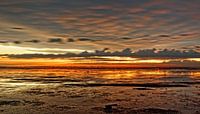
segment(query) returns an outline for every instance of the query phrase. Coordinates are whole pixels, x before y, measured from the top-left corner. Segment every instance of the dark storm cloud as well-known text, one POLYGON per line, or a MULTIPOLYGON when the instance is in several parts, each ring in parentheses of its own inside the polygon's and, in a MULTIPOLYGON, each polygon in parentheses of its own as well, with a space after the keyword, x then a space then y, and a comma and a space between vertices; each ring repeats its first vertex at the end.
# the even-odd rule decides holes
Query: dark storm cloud
POLYGON ((10 58, 61 58, 78 57, 86 57, 103 56, 115 56, 128 57, 145 58, 172 58, 176 59, 183 58, 200 58, 200 53, 193 50, 183 51, 172 49, 171 50, 167 49, 160 50, 154 49, 149 49, 139 50, 134 52, 129 48, 124 49, 120 51, 118 51, 110 52, 108 48, 106 48, 102 50, 96 50, 93 52, 89 52, 85 51, 78 54, 73 53, 59 54, 30 54, 12 55, 4 55, 2 56, 6 56, 10 58))
POLYGON ((158 36, 160 37, 170 37, 170 35, 164 34, 160 35, 158 36))
POLYGON ((87 38, 79 38, 78 41, 88 41, 93 42, 102 41, 102 40, 94 38, 93 39, 87 38))
POLYGON ((1 41, 0 42, 1 43, 9 43, 20 44, 24 42, 35 43, 40 43, 42 41, 38 40, 34 40, 20 41, 9 41, 3 40, 1 41))
POLYGON ((75 40, 71 38, 70 38, 66 41, 69 42, 75 42, 75 40))
POLYGON ((198 58, 200 57, 200 53, 193 50, 183 51, 173 49, 171 50, 167 49, 161 50, 151 49, 148 49, 144 50, 140 50, 136 52, 135 53, 136 56, 141 57, 151 57, 166 58, 164 57, 169 58, 198 58))
POLYGON ((14 27, 11 29, 22 30, 25 28, 18 27, 14 27))
POLYGON ((40 43, 42 41, 38 40, 29 40, 24 42, 35 43, 40 43))
POLYGON ((126 40, 130 40, 132 38, 126 37, 120 39, 126 40))
POLYGON ((94 41, 94 40, 87 38, 80 38, 77 40, 82 41, 94 41))
POLYGON ((23 42, 19 41, 13 41, 14 44, 21 44, 23 42))
POLYGON ((63 39, 61 38, 51 38, 47 41, 50 43, 63 43, 63 39))

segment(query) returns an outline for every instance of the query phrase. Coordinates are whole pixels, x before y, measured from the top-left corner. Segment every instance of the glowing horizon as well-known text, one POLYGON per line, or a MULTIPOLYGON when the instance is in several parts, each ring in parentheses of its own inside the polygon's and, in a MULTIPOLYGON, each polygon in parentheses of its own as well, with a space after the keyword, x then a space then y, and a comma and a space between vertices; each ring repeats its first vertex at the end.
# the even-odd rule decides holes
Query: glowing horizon
POLYGON ((15 2, 11 0, 3 0, 0 4, 0 56, 2 65, 5 64, 22 64, 27 63, 36 64, 58 64, 81 63, 111 63, 116 64, 120 63, 125 64, 166 64, 174 66, 198 66, 200 55, 200 51, 199 38, 200 34, 199 11, 198 5, 200 2, 196 1, 191 2, 186 0, 178 1, 162 1, 158 2, 152 1, 132 1, 128 0, 122 1, 106 1, 104 0, 100 2, 96 1, 68 0, 67 2, 62 0, 56 1, 47 0, 43 1, 31 1, 19 0, 15 2))
POLYGON ((142 67, 140 68, 146 67, 151 68, 155 67, 159 68, 166 67, 183 67, 200 68, 199 59, 190 58, 182 59, 148 59, 125 57, 101 57, 91 58, 75 57, 77 58, 72 57, 74 58, 56 59, 43 58, 33 59, 16 59, 4 58, 0 58, 0 67, 15 67, 19 66, 23 67, 30 66, 38 66, 61 67, 77 67, 83 68, 85 67, 90 68, 94 68, 98 67, 101 68, 107 67, 120 68, 133 68, 142 67))

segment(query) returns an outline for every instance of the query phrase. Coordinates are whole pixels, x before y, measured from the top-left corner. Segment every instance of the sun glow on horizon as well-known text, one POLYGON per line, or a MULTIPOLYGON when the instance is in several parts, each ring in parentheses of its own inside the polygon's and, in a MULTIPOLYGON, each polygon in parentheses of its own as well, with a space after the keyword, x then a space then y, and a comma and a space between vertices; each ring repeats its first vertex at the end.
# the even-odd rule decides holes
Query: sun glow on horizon
POLYGON ((1 57, 0 60, 2 63, 3 61, 10 62, 20 62, 18 63, 22 62, 27 63, 25 62, 36 63, 161 63, 171 61, 169 60, 163 59, 165 60, 159 59, 143 59, 139 58, 125 57, 113 57, 109 56, 107 57, 86 57, 88 58, 82 57, 75 57, 55 59, 47 58, 24 59, 20 59, 1 57))
POLYGON ((185 59, 187 60, 200 62, 200 58, 188 58, 190 59, 185 59))
MULTIPOLYGON (((0 62, 1 66, 44 66, 51 66, 70 67, 72 66, 77 67, 117 67, 117 68, 124 67, 183 67, 187 65, 182 64, 185 60, 188 61, 195 62, 193 61, 199 62, 199 58, 193 59, 195 58, 181 59, 164 59, 142 58, 122 57, 111 57, 113 56, 101 57, 96 56, 94 57, 73 57, 56 59, 44 58, 26 59, 22 59, 10 58, 2 57, 0 58, 0 62), (181 63, 177 64, 173 64, 173 61, 178 61, 181 63)), ((200 65, 194 65, 194 67, 200 67, 200 65)))
MULTIPOLYGON (((69 49, 53 48, 40 48, 24 47, 12 45, 0 45, 0 49, 4 49, 2 50, 0 50, 0 54, 19 54, 17 55, 22 54, 64 54, 69 52, 78 53, 85 51, 86 50, 76 49, 69 49)), ((93 52, 89 50, 88 50, 88 52, 93 52)))

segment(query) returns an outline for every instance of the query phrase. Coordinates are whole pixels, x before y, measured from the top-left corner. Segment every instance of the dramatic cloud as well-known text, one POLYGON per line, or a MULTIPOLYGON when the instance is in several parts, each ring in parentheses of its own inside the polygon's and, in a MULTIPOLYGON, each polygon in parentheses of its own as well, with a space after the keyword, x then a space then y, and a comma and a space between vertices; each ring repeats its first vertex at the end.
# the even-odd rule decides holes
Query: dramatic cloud
POLYGON ((164 35, 159 35, 159 37, 170 37, 170 35, 168 35, 162 34, 164 35))
POLYGON ((69 38, 67 42, 75 42, 75 40, 71 38, 69 38))
MULTIPOLYGON (((158 48, 162 49, 166 48, 183 49, 182 47, 188 47, 196 51, 200 51, 198 48, 194 48, 191 46, 199 45, 200 41, 200 15, 199 0, 170 0, 106 0, 43 0, 19 0, 15 1, 11 0, 2 0, 0 3, 0 41, 7 41, 5 42, 0 42, 3 45, 15 45, 23 47, 38 48, 55 48, 66 49, 97 50, 103 47, 109 47, 114 51, 123 49, 128 47, 135 50, 151 48, 158 48), (17 43, 12 43, 16 41, 22 42, 21 44, 17 43), (37 41, 43 42, 39 44, 37 41), (36 41, 31 41, 33 39, 36 41), (30 41, 32 42, 25 42, 30 41)), ((6 52, 1 49, 0 48, 0 53, 6 52)))
POLYGON ((82 41, 90 41, 93 42, 98 41, 100 40, 95 40, 87 38, 80 38, 77 40, 82 41))
POLYGON ((42 41, 38 40, 29 40, 24 42, 36 43, 40 43, 42 41))
POLYGON ((78 54, 74 53, 58 54, 31 54, 11 55, 3 55, 1 56, 6 56, 10 58, 61 58, 78 57, 93 57, 97 56, 102 57, 110 56, 127 57, 144 58, 169 58, 173 59, 188 58, 200 58, 200 53, 193 50, 185 51, 176 50, 174 49, 170 50, 166 49, 162 50, 152 49, 139 50, 134 52, 129 48, 123 49, 122 51, 118 51, 110 52, 108 48, 106 48, 102 50, 96 50, 93 52, 89 52, 85 51, 78 54))
POLYGON ((21 44, 21 42, 19 41, 13 41, 14 44, 21 44))
POLYGON ((63 43, 63 40, 60 38, 52 38, 48 40, 48 42, 53 43, 63 43))
POLYGON ((77 40, 81 41, 94 41, 92 39, 84 38, 81 38, 77 40))
POLYGON ((22 30, 24 29, 19 27, 14 27, 11 29, 22 30))
POLYGON ((130 40, 132 38, 125 37, 121 39, 125 40, 130 40))

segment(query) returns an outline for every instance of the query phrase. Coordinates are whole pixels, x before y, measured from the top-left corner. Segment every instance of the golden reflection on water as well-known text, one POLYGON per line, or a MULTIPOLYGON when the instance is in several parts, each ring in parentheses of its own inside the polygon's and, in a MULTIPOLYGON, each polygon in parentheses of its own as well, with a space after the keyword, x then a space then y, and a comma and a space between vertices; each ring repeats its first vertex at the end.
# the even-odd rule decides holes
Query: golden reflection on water
POLYGON ((136 76, 137 72, 133 71, 102 71, 102 74, 105 74, 101 76, 103 77, 101 78, 108 79, 132 79, 136 77, 137 75, 136 76))
POLYGON ((191 72, 191 77, 198 79, 200 79, 200 72, 191 72))
POLYGON ((59 80, 63 78, 84 80, 96 81, 97 79, 100 80, 104 81, 111 80, 116 80, 120 81, 127 80, 134 81, 142 78, 144 82, 148 80, 145 79, 157 80, 163 77, 184 77, 195 78, 199 79, 200 77, 200 71, 198 70, 193 70, 195 71, 189 70, 175 70, 177 69, 169 70, 165 70, 145 69, 128 69, 124 70, 108 69, 12 69, 8 70, 6 69, 2 70, 4 69, 0 70, 1 74, 0 75, 0 82, 5 81, 9 79, 15 79, 20 78, 24 79, 29 78, 34 79, 41 78, 40 81, 43 78, 54 79, 54 80, 58 79, 59 80))

